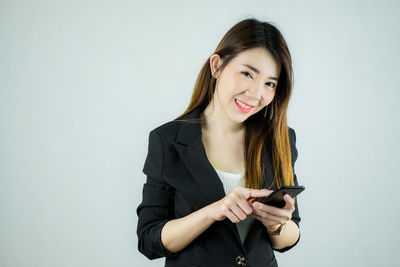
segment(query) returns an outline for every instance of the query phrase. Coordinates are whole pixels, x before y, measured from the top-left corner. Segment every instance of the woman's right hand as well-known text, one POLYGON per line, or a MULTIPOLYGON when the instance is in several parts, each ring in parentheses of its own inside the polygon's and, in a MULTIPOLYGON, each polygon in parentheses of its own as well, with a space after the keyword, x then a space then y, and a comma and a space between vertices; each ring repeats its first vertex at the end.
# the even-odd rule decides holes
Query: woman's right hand
POLYGON ((246 219, 246 217, 252 213, 253 209, 251 203, 247 200, 251 197, 250 193, 251 191, 247 188, 237 186, 227 195, 222 199, 213 203, 208 206, 208 216, 215 221, 221 221, 227 218, 233 223, 237 223, 241 221, 246 219))

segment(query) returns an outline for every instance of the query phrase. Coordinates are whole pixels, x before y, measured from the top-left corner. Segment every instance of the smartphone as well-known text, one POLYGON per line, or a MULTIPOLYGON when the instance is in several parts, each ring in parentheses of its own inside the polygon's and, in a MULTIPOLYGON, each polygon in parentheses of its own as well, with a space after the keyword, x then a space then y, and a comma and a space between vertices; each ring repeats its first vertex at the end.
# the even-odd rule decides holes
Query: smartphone
POLYGON ((253 198, 249 201, 252 203, 256 201, 263 203, 267 205, 274 206, 280 208, 284 207, 286 203, 283 198, 284 194, 288 194, 293 198, 295 197, 305 189, 305 187, 303 186, 280 186, 269 195, 267 197, 253 198))

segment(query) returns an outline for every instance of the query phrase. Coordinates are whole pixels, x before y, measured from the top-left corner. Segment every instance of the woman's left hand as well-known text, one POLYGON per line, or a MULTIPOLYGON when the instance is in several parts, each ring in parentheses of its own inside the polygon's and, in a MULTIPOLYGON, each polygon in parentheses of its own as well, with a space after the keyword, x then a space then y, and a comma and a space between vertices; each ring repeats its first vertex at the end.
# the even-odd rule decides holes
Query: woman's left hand
MULTIPOLYGON (((294 205, 294 201, 290 195, 284 194, 284 199, 286 203, 284 207, 279 208, 261 203, 257 201, 252 203, 253 209, 253 213, 249 215, 261 221, 268 231, 268 233, 273 233, 279 228, 281 224, 285 223, 290 220, 295 209, 294 205)), ((265 189, 260 190, 256 190, 252 191, 251 197, 261 197, 260 193, 262 193, 258 191, 268 191, 267 196, 273 191, 265 189)), ((264 192, 264 197, 266 192, 264 192)))

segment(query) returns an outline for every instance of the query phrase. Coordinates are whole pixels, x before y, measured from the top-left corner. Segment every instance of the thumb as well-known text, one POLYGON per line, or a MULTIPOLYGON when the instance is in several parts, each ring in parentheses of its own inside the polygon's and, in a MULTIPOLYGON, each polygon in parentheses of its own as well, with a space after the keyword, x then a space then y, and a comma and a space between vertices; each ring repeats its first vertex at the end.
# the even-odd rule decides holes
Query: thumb
POLYGON ((294 201, 292 197, 288 194, 285 194, 284 196, 284 200, 286 204, 285 205, 283 208, 286 209, 288 209, 292 207, 293 205, 294 207, 294 201))

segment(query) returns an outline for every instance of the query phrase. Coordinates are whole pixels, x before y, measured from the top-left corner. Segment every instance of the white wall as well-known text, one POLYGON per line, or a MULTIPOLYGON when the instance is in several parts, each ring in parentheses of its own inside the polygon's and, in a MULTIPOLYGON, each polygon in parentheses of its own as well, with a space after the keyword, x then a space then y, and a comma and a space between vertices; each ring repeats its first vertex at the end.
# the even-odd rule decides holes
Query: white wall
POLYGON ((396 256, 400 235, 398 230, 400 215, 397 195, 400 182, 398 171, 399 127, 399 107, 395 106, 399 98, 400 32, 398 13, 400 5, 395 1, 127 1, 16 1, 2 0, 0 6, 0 265, 5 267, 124 266, 163 266, 164 259, 150 261, 137 251, 136 210, 145 178, 142 169, 147 151, 147 138, 150 130, 182 113, 188 103, 198 72, 225 32, 238 21, 250 16, 274 22, 286 37, 294 62, 295 85, 288 116, 289 125, 296 130, 299 155, 295 168, 300 183, 308 189, 298 197, 301 218, 302 240, 296 247, 277 257, 281 266, 395 266, 400 263, 396 256))

